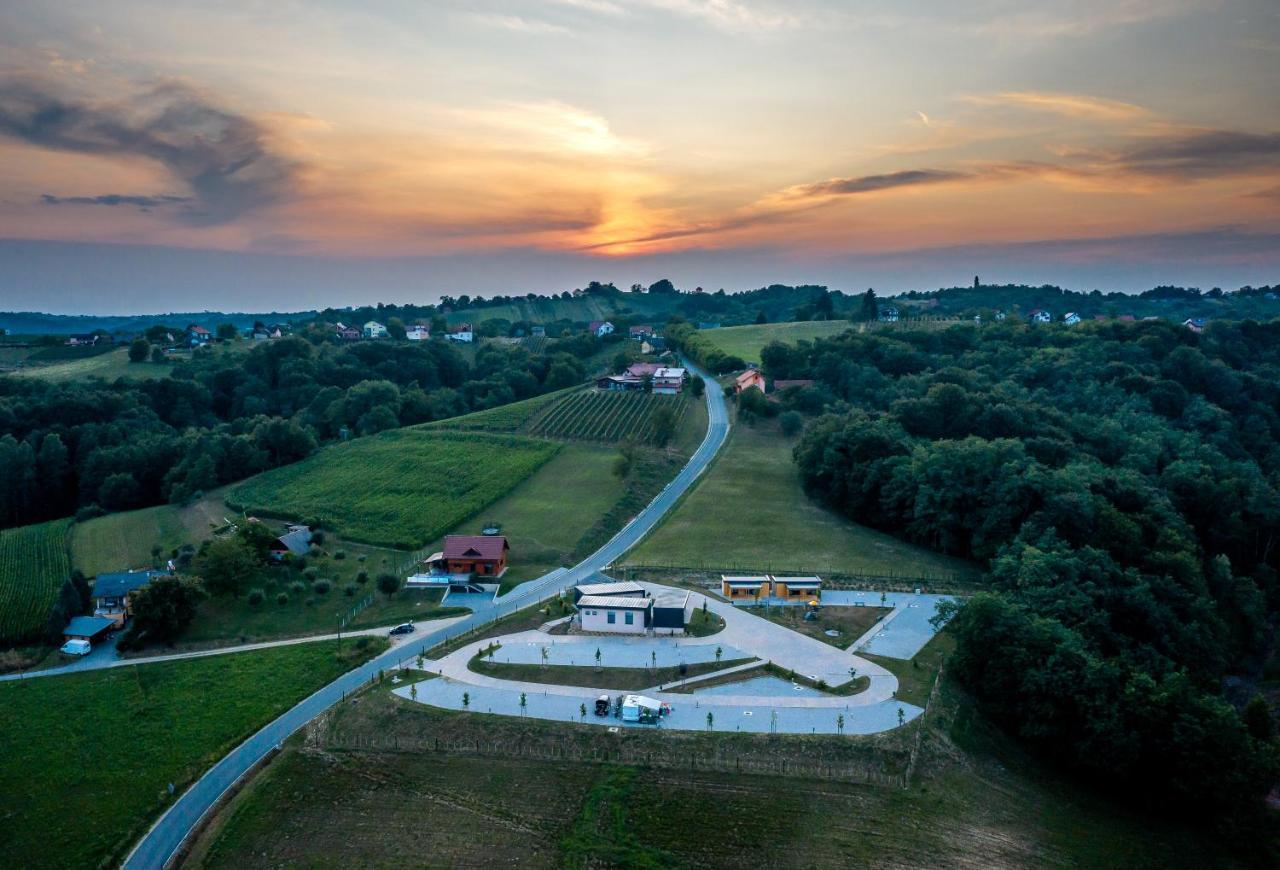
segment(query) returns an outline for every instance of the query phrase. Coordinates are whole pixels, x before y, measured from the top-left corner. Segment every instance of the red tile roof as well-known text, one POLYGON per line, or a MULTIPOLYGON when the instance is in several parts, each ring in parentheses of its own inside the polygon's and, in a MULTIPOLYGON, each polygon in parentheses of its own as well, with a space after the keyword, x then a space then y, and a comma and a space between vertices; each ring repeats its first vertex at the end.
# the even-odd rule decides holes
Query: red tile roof
POLYGON ((508 548, 507 539, 503 536, 490 536, 450 535, 445 538, 443 553, 445 559, 464 559, 469 558, 492 559, 500 559, 508 548))
POLYGON ((664 366, 654 363, 634 363, 627 368, 627 373, 634 377, 643 377, 646 375, 653 375, 664 366))
POLYGON ((781 391, 790 388, 800 388, 813 386, 814 382, 812 379, 777 379, 774 383, 775 391, 781 391))

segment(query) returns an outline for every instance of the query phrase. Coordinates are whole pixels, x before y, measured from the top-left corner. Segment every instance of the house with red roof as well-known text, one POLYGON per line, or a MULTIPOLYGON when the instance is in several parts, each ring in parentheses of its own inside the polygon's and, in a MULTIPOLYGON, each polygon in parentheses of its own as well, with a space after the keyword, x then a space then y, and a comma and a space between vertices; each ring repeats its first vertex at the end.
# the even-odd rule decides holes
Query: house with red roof
POLYGON ((509 545, 506 537, 498 535, 450 535, 445 538, 444 547, 439 556, 439 564, 449 574, 473 574, 479 577, 498 577, 506 570, 509 545))
POLYGON ((759 390, 762 394, 766 392, 766 385, 765 378, 759 370, 753 369, 749 369, 736 377, 735 384, 735 392, 740 394, 746 390, 754 387, 759 390))

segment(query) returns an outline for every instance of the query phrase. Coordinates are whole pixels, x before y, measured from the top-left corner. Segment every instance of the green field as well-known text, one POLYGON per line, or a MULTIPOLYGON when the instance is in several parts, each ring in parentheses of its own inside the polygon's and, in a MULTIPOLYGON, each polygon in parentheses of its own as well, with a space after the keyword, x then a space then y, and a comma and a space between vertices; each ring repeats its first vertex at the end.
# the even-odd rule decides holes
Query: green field
POLYGON ((12 374, 21 377, 33 377, 60 383, 94 377, 112 381, 122 377, 133 379, 148 379, 166 376, 172 372, 174 366, 168 362, 160 364, 149 362, 131 363, 128 358, 128 349, 122 347, 104 353, 46 364, 24 366, 12 374))
POLYGON ((6 797, 0 816, 0 836, 6 866, 37 868, 92 867, 117 863, 144 829, 172 802, 166 787, 173 782, 177 793, 248 734, 385 645, 380 639, 359 652, 346 644, 346 658, 338 661, 331 644, 308 644, 222 656, 104 670, 0 684, 0 793, 6 797))
POLYGON ((169 558, 173 550, 188 544, 195 546, 211 536, 213 530, 236 518, 236 512, 229 510, 222 499, 223 489, 209 493, 187 506, 163 505, 131 511, 110 514, 76 524, 72 530, 71 543, 72 566, 87 576, 152 566, 152 547, 161 547, 161 560, 169 558))
POLYGON ((1141 810, 1081 790, 1023 756, 977 718, 967 701, 945 690, 925 729, 911 787, 733 771, 733 759, 804 763, 861 759, 895 768, 914 739, 917 726, 873 738, 806 737, 634 730, 611 736, 603 728, 442 711, 393 699, 379 686, 337 708, 313 736, 320 746, 304 751, 297 740, 218 816, 194 849, 192 866, 220 868, 251 866, 391 866, 417 855, 441 866, 614 867, 1205 867, 1262 865, 1241 843, 1236 857, 1212 833, 1142 814, 1141 810), (423 735, 450 735, 497 747, 477 758, 414 748, 423 735), (586 763, 556 756, 558 750, 594 750, 613 756, 627 748, 667 764, 586 763), (405 740, 402 750, 343 748, 356 735, 405 740), (501 747, 543 747, 550 761, 523 758, 501 747), (727 758, 729 770, 698 769, 693 759, 727 758))
POLYGON ((458 534, 478 534, 486 522, 498 522, 511 544, 510 568, 504 580, 511 584, 535 578, 557 567, 572 565, 576 558, 587 554, 579 552, 579 545, 585 535, 606 516, 624 494, 625 484, 612 471, 618 452, 607 448, 582 445, 566 445, 555 457, 512 491, 479 514, 448 531, 458 534))
POLYGON ((533 433, 549 437, 609 443, 625 441, 650 442, 653 438, 653 414, 659 407, 673 407, 677 416, 677 424, 687 409, 690 401, 685 397, 648 394, 585 390, 560 403, 540 418, 532 428, 533 433))
POLYGON ((59 591, 71 570, 68 552, 68 535, 72 520, 58 520, 0 531, 0 645, 10 644, 39 635, 43 631, 59 591))
POLYGON ((579 388, 571 387, 490 409, 460 416, 431 422, 417 427, 424 429, 454 429, 468 431, 507 432, 518 432, 546 410, 579 388))
POLYGON ((850 522, 818 505, 804 494, 791 454, 794 441, 781 435, 774 424, 759 423, 755 428, 738 423, 733 428, 728 445, 693 491, 646 540, 624 557, 624 564, 746 569, 944 579, 976 573, 972 565, 903 542, 886 534, 850 522))
POLYGON ((737 356, 748 362, 759 362, 761 349, 772 342, 792 343, 803 339, 808 340, 835 336, 856 326, 845 320, 793 322, 726 327, 702 331, 697 334, 727 354, 737 356))
POLYGON ((345 539, 382 546, 419 548, 492 504, 550 460, 561 447, 553 443, 520 437, 407 429, 387 432, 327 448, 298 463, 265 472, 234 488, 226 500, 231 506, 280 518, 316 519, 345 539))

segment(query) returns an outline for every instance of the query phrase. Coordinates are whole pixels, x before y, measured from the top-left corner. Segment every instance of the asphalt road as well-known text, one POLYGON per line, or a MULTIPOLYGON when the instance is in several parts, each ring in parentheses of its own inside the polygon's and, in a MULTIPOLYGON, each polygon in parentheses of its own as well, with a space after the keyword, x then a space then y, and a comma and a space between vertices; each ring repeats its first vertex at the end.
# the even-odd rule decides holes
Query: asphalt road
MULTIPOLYGON (((520 586, 488 607, 448 626, 425 633, 413 641, 393 649, 335 680, 272 721, 225 756, 177 799, 135 846, 123 866, 132 870, 162 868, 217 800, 243 775, 294 732, 376 676, 380 670, 387 670, 446 640, 557 594, 560 590, 613 563, 648 534, 702 474, 725 442, 729 427, 723 392, 714 379, 704 374, 709 421, 708 433, 688 463, 649 505, 594 554, 549 582, 531 581, 520 586)), ((698 371, 686 362, 692 373, 698 371)))

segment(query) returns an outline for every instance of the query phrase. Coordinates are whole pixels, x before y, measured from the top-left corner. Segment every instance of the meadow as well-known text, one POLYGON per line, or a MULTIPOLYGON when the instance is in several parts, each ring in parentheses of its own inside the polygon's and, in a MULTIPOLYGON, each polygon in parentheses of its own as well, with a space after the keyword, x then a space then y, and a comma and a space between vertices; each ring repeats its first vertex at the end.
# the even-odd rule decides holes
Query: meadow
MULTIPOLYGON (((149 361, 133 363, 128 360, 128 348, 121 347, 85 356, 79 356, 51 361, 47 364, 27 365, 11 374, 21 377, 33 377, 60 383, 95 377, 111 382, 119 378, 138 379, 149 379, 167 376, 173 371, 173 363, 167 362, 158 364, 149 361)), ((38 362, 36 356, 28 358, 28 363, 38 362)))
POLYGON ((503 432, 509 433, 519 431, 545 411, 581 387, 570 387, 497 407, 460 416, 431 422, 417 427, 426 430, 453 429, 467 431, 503 432))
POLYGON ((760 362, 760 351, 770 342, 793 343, 797 341, 831 337, 857 326, 844 320, 775 323, 725 327, 701 331, 697 334, 728 355, 736 356, 748 362, 760 362))
POLYGON ((651 442, 654 436, 653 421, 655 411, 662 407, 672 408, 677 416, 677 424, 687 409, 689 402, 684 396, 669 396, 640 393, 606 392, 587 390, 578 393, 560 403, 539 419, 532 429, 535 434, 551 437, 607 443, 616 443, 624 441, 651 442))
POLYGON ((8 529, 0 531, 0 646, 35 638, 44 630, 50 611, 71 569, 68 553, 68 536, 72 521, 67 519, 8 529))
POLYGON ((648 538, 623 558, 623 564, 742 569, 944 579, 972 576, 976 570, 967 562, 943 556, 849 521, 823 508, 804 493, 791 453, 795 440, 782 435, 775 422, 761 422, 754 427, 738 423, 732 430, 729 443, 697 486, 648 538))
POLYGON ((329 447, 298 463, 265 472, 232 489, 226 502, 236 508, 280 518, 314 520, 348 540, 388 547, 419 548, 495 502, 555 455, 561 445, 521 437, 408 429, 392 431, 329 447))
POLYGON ((0 786, 6 801, 0 816, 0 835, 6 866, 37 868, 94 867, 116 864, 146 827, 173 801, 167 790, 171 782, 177 794, 238 742, 298 701, 386 646, 382 640, 344 646, 344 658, 338 659, 331 644, 306 644, 251 652, 0 683, 0 786))

